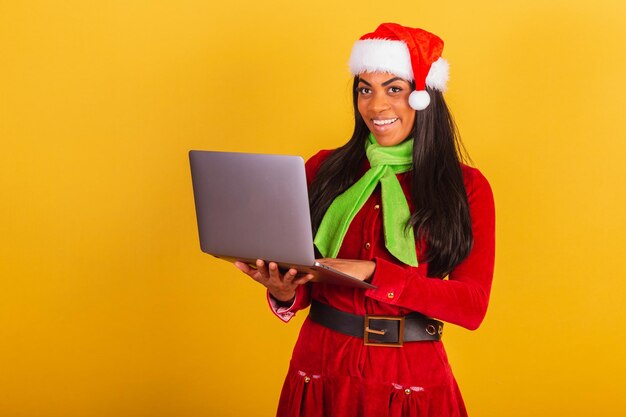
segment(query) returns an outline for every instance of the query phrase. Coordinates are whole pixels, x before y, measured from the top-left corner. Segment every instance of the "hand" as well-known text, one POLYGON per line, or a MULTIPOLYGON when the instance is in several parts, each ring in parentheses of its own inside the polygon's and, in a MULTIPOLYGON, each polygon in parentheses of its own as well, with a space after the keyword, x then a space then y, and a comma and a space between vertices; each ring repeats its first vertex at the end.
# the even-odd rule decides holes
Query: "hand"
POLYGON ((375 271, 376 264, 374 261, 330 258, 324 258, 322 259, 318 259, 318 262, 338 270, 349 275, 357 278, 368 283, 375 271))
POLYGON ((295 296, 295 292, 298 285, 303 285, 313 278, 313 274, 307 274, 297 278, 298 271, 293 268, 289 269, 283 276, 279 270, 278 266, 274 261, 267 264, 262 260, 258 259, 256 262, 256 269, 243 262, 239 261, 233 263, 237 268, 253 279, 266 287, 274 298, 282 302, 290 302, 295 296))

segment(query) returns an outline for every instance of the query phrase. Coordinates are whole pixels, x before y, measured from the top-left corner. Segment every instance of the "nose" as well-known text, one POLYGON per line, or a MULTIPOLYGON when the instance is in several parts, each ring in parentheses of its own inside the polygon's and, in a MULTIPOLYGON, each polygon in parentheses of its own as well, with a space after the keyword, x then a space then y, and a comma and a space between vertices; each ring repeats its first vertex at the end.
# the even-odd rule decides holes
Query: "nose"
POLYGON ((386 94, 385 94, 377 93, 379 94, 374 94, 373 100, 371 102, 371 108, 374 112, 379 113, 389 109, 390 105, 387 97, 386 94))

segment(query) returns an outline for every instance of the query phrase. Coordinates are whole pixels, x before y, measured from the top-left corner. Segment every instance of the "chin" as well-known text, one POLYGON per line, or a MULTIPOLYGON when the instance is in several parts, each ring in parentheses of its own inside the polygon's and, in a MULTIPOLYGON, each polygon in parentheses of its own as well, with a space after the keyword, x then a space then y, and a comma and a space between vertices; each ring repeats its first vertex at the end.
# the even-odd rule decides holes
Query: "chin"
POLYGON ((405 140, 402 137, 402 139, 398 137, 392 136, 388 136, 386 135, 377 137, 375 134, 374 136, 377 142, 380 146, 393 146, 401 143, 405 140))

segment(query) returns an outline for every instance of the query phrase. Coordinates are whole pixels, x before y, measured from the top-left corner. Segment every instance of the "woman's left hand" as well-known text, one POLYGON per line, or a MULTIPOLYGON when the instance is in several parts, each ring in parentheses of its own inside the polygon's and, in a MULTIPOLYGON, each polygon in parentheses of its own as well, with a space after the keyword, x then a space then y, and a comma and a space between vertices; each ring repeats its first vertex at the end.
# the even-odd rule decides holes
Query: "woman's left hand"
POLYGON ((323 258, 316 261, 338 270, 346 274, 367 282, 369 281, 374 273, 376 265, 375 261, 329 258, 323 258))

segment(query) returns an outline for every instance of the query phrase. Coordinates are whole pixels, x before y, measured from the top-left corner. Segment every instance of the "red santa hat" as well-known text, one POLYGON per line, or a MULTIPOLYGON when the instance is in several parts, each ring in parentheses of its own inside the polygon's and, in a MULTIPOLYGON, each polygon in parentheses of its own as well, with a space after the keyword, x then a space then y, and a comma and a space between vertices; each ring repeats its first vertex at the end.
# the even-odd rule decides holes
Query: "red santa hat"
POLYGON ((388 72, 410 81, 414 81, 416 90, 409 95, 409 105, 416 110, 422 110, 428 107, 431 100, 425 86, 444 92, 446 88, 449 71, 449 64, 441 56, 443 48, 443 41, 437 36, 422 29, 405 27, 394 23, 383 23, 373 32, 364 35, 354 44, 349 62, 351 72, 355 76, 365 72, 388 72))

